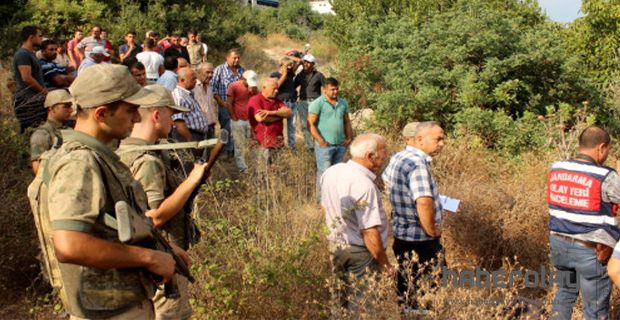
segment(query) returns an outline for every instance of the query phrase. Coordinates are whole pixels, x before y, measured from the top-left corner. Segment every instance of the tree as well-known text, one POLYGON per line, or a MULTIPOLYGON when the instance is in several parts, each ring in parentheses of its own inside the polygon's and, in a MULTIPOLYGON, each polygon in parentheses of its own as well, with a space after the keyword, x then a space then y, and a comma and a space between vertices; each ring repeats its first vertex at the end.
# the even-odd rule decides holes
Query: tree
MULTIPOLYGON (((590 100, 594 106, 602 101, 600 93, 585 76, 580 60, 567 49, 564 41, 566 30, 559 25, 547 21, 534 1, 505 1, 461 0, 426 14, 420 14, 418 20, 394 12, 383 16, 362 17, 372 22, 356 21, 349 22, 356 28, 347 28, 347 33, 334 35, 335 39, 345 39, 347 46, 341 47, 338 72, 343 84, 343 89, 354 107, 371 107, 377 111, 378 123, 387 128, 400 127, 410 120, 438 120, 450 127, 456 122, 455 115, 467 108, 479 108, 485 110, 501 110, 516 120, 526 112, 544 115, 547 106, 563 102, 579 105, 583 100, 590 100)), ((359 8, 350 4, 354 11, 359 8)), ((344 21, 352 17, 345 15, 344 21)))

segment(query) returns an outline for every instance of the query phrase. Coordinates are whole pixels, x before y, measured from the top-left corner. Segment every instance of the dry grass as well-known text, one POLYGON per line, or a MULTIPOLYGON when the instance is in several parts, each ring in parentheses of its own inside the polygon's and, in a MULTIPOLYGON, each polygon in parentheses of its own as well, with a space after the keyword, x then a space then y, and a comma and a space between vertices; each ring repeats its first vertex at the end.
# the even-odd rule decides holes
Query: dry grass
MULTIPOLYGON (((205 186, 198 203, 199 223, 203 231, 203 239, 192 251, 195 264, 192 269, 197 281, 191 288, 196 319, 323 319, 332 317, 342 319, 399 319, 393 285, 390 279, 368 279, 370 288, 359 314, 352 314, 336 308, 332 294, 338 285, 332 281, 324 220, 314 199, 315 167, 313 154, 300 150, 296 152, 285 151, 273 167, 259 166, 259 173, 235 180, 213 180, 205 186)), ((549 270, 547 216, 544 194, 546 172, 557 153, 548 151, 521 155, 518 159, 503 158, 483 147, 474 137, 460 136, 448 140, 448 146, 433 162, 434 172, 442 193, 462 200, 461 212, 446 216, 442 238, 448 267, 452 270, 471 270, 478 266, 491 270, 538 270, 542 265, 549 270)), ((26 138, 17 135, 10 107, 10 94, 6 89, 7 72, 0 69, 0 120, 0 154, 5 170, 0 171, 0 190, 4 203, 0 212, 2 262, 0 269, 0 318, 27 319, 48 319, 53 317, 53 297, 46 287, 37 282, 37 243, 25 194, 31 176, 26 166, 26 138)), ((487 289, 428 287, 440 281, 437 277, 423 282, 427 293, 417 297, 422 304, 432 303, 434 312, 425 319, 540 319, 549 313, 553 289, 526 290, 521 283, 513 288, 493 288, 487 289)), ((276 34, 265 39, 249 36, 245 38, 244 66, 256 69, 263 74, 276 69, 277 61, 257 49, 261 47, 283 49, 291 46, 291 42, 276 34)), ((328 43, 325 48, 317 47, 318 40, 311 40, 317 57, 334 53, 328 43)), ((615 288, 612 300, 612 319, 620 318, 618 293, 615 288)), ((390 150, 395 153, 404 147, 396 137, 390 137, 390 150)), ((303 48, 303 43, 292 43, 296 47, 303 48)), ((582 316, 576 307, 576 319, 582 316)))
POLYGON ((0 224, 2 232, 0 232, 0 277, 0 319, 30 319, 34 316, 29 312, 42 310, 43 300, 53 301, 52 296, 46 294, 50 288, 44 284, 39 276, 39 267, 37 256, 39 252, 37 237, 26 193, 27 187, 33 177, 28 166, 29 158, 27 137, 17 134, 18 128, 12 108, 12 99, 10 74, 8 70, 0 68, 0 162, 4 168, 0 172, 0 197, 2 201, 0 208, 0 224))
MULTIPOLYGON (((259 80, 263 80, 269 77, 270 74, 278 69, 279 60, 288 51, 294 49, 299 50, 303 50, 305 43, 301 41, 292 40, 282 34, 273 34, 263 37, 252 34, 246 34, 239 38, 238 42, 243 45, 242 65, 247 69, 255 70, 259 76, 259 80)), ((323 73, 327 75, 331 74, 331 62, 335 59, 337 48, 327 37, 322 34, 317 32, 313 32, 310 37, 309 42, 311 46, 309 53, 313 54, 317 59, 317 66, 323 73)))

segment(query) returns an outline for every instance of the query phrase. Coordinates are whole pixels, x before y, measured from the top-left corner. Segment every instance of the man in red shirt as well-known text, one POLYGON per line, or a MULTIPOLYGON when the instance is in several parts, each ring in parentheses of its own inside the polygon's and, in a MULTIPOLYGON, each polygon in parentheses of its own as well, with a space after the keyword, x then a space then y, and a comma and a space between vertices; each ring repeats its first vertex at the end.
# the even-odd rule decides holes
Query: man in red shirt
POLYGON ((283 131, 283 119, 288 118, 292 115, 292 111, 288 108, 282 100, 277 99, 278 83, 276 79, 270 78, 264 82, 261 93, 251 97, 248 103, 248 114, 253 133, 260 146, 260 153, 267 164, 272 164, 275 151, 276 151, 284 146, 283 131))
POLYGON ((227 98, 225 105, 229 112, 231 117, 232 138, 233 138, 235 162, 238 169, 242 174, 247 168, 245 158, 247 153, 248 141, 251 137, 251 133, 250 124, 248 120, 248 102, 251 96, 257 94, 257 74, 251 70, 247 70, 243 74, 241 79, 232 83, 227 90, 227 98))

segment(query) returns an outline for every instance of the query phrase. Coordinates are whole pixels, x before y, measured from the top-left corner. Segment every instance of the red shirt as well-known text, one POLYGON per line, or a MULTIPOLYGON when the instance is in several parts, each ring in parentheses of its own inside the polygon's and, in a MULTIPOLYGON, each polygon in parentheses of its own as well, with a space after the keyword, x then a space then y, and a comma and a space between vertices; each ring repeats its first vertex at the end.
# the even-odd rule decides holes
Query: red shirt
POLYGON ((75 62, 76 68, 80 66, 81 60, 80 56, 77 52, 76 48, 79 41, 76 41, 76 39, 71 39, 67 44, 67 50, 70 51, 71 51, 73 59, 74 64, 75 62))
MULTIPOLYGON (((105 42, 105 47, 104 47, 109 54, 109 52, 108 50, 112 51, 113 50, 113 46, 112 46, 111 42, 106 39, 105 42)), ((111 61, 112 55, 109 56, 111 57, 105 57, 104 55, 104 61, 108 62, 111 61)))
POLYGON ((283 119, 280 119, 274 122, 269 123, 265 122, 260 123, 255 120, 254 115, 260 110, 277 110, 286 106, 283 101, 276 98, 269 100, 264 97, 262 93, 260 93, 251 97, 248 102, 248 115, 254 136, 261 146, 265 148, 280 148, 284 146, 283 131, 283 119))
POLYGON ((247 87, 242 83, 244 82, 240 80, 234 82, 230 84, 227 90, 227 96, 232 97, 233 104, 232 106, 235 117, 241 120, 248 120, 248 102, 252 94, 249 89, 249 87, 247 87))

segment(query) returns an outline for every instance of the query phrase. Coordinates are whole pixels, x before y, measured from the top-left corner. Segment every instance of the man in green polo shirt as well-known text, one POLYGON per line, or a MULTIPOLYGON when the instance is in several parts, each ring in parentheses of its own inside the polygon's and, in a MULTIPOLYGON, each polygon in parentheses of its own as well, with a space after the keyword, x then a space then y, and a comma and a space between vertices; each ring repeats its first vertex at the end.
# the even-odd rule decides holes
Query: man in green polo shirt
POLYGON ((339 83, 335 78, 331 77, 326 79, 322 87, 322 95, 311 103, 308 110, 308 123, 310 127, 310 133, 315 141, 315 145, 314 149, 317 167, 317 195, 320 195, 319 184, 319 180, 324 171, 331 166, 342 161, 347 147, 352 142, 352 129, 349 114, 348 105, 345 100, 338 97, 339 87, 339 83))

